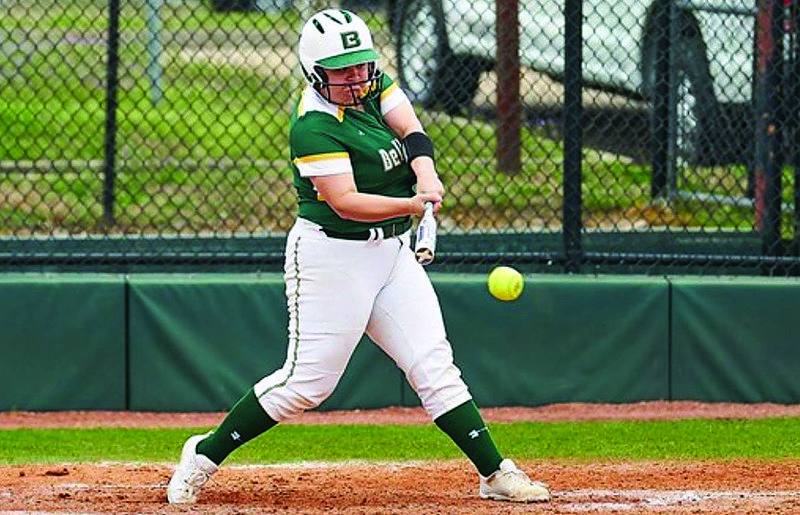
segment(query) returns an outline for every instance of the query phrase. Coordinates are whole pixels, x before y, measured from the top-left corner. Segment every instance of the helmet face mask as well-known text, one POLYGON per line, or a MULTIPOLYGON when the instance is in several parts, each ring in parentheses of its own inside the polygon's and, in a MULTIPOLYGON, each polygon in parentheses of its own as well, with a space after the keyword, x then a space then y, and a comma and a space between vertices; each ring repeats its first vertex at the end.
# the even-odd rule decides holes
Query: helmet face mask
POLYGON ((358 105, 372 98, 379 93, 378 88, 378 80, 382 74, 374 62, 369 62, 367 68, 366 78, 362 80, 346 81, 332 80, 329 73, 323 68, 316 65, 315 74, 324 80, 311 84, 324 98, 330 102, 345 106, 353 106, 358 105))
POLYGON ((373 47, 372 37, 368 28, 361 18, 349 11, 336 9, 327 9, 312 16, 305 24, 301 32, 298 48, 300 64, 305 80, 327 100, 340 105, 350 106, 357 105, 378 94, 378 80, 382 74, 377 65, 379 56, 373 47), (342 69, 368 63, 368 72, 365 79, 353 82, 331 82, 328 71, 342 69))

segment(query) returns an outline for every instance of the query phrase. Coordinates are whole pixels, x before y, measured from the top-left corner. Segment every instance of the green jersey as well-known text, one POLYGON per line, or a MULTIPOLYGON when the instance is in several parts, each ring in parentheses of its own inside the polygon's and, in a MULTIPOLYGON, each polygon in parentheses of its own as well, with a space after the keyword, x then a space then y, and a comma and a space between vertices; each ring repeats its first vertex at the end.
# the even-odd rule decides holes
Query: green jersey
POLYGON ((298 195, 298 215, 327 229, 339 232, 354 232, 405 221, 410 217, 400 217, 378 222, 361 222, 340 218, 314 188, 311 177, 348 173, 352 172, 358 192, 395 197, 412 197, 417 178, 409 165, 403 144, 385 121, 383 115, 404 101, 405 95, 385 73, 379 83, 380 94, 365 102, 363 111, 330 103, 309 86, 305 88, 292 116, 290 130, 291 166, 294 174, 293 183, 298 195))

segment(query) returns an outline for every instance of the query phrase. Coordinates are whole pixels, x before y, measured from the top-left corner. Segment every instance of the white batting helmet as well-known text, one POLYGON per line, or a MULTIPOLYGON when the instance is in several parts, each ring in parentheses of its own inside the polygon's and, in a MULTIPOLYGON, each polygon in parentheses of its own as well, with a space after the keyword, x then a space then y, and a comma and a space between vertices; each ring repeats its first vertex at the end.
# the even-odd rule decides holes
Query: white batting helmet
POLYGON ((373 63, 369 80, 374 81, 380 74, 377 67, 377 62, 380 58, 379 54, 375 51, 371 34, 365 22, 355 14, 347 10, 335 9, 326 9, 315 14, 307 20, 301 31, 298 47, 299 58, 304 77, 307 82, 318 89, 328 86, 328 79, 324 69, 338 69, 362 63, 373 63))

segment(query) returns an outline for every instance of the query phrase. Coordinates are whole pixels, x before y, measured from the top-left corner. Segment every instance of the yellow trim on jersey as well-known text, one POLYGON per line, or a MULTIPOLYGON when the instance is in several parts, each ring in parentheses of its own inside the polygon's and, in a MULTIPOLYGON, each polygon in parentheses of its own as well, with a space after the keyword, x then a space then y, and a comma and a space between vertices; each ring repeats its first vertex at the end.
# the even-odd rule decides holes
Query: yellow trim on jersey
POLYGON ((398 87, 397 83, 392 83, 388 88, 381 93, 381 101, 382 101, 388 96, 395 91, 398 87))
POLYGON ((346 152, 334 152, 332 153, 318 154, 295 158, 294 161, 295 165, 300 164, 306 164, 321 161, 325 161, 337 159, 343 159, 349 158, 349 154, 346 152))
POLYGON ((298 103, 297 110, 297 116, 299 117, 305 114, 306 108, 305 109, 306 99, 306 89, 304 89, 301 94, 300 102, 298 103))
POLYGON ((330 152, 332 153, 315 154, 296 158, 292 161, 299 171, 301 177, 323 176, 349 173, 353 172, 351 163, 349 153, 345 152, 330 152))

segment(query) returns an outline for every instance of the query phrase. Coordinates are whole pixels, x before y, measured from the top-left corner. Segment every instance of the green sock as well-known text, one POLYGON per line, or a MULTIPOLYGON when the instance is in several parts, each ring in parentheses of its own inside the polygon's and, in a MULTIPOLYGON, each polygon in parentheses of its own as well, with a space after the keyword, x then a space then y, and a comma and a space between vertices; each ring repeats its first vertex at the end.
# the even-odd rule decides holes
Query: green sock
POLYGON ((498 469, 502 458, 474 402, 470 400, 443 414, 434 421, 439 428, 449 436, 474 464, 482 476, 487 477, 498 469))
POLYGON ((268 416, 259 402, 252 388, 235 404, 226 417, 210 436, 202 440, 197 446, 197 452, 206 456, 213 462, 218 465, 232 452, 243 444, 261 434, 277 424, 275 420, 268 416))

